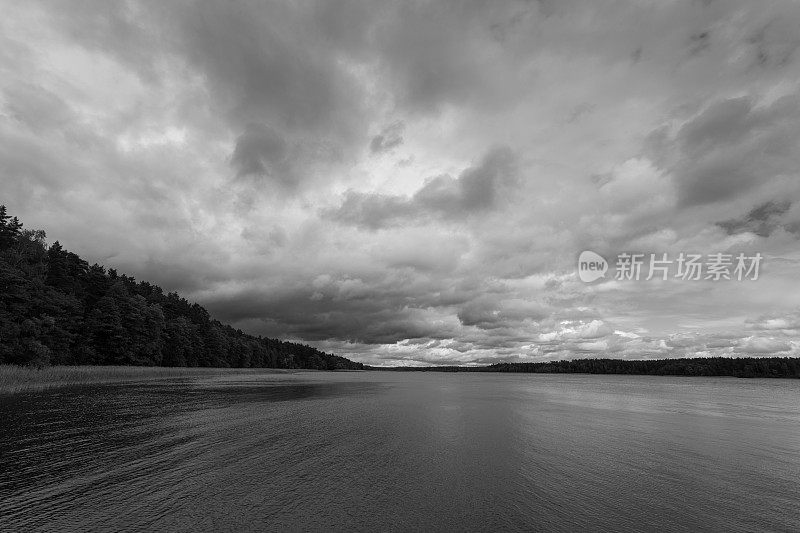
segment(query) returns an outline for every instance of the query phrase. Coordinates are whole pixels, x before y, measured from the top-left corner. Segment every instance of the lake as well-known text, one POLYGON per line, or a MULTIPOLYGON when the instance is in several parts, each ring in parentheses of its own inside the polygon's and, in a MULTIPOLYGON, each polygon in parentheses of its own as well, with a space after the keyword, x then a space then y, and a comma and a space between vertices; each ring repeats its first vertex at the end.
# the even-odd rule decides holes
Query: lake
POLYGON ((87 386, 0 395, 0 531, 198 531, 331 530, 382 531, 437 530, 482 531, 504 530, 587 531, 800 531, 800 381, 630 376, 457 373, 344 372, 301 372, 290 374, 233 371, 216 375, 87 386))

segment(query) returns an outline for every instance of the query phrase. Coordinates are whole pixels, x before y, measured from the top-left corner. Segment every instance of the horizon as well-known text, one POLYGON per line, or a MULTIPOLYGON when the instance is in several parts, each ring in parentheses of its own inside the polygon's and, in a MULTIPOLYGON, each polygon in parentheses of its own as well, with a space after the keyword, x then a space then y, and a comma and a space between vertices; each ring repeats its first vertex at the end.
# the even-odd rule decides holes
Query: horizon
POLYGON ((620 4, 615 2, 466 4, 457 9, 438 3, 353 5, 349 3, 198 5, 80 3, 8 5, 0 29, 0 185, 8 212, 84 259, 158 285, 208 309, 217 320, 254 335, 299 342, 372 366, 470 366, 593 358, 637 360, 701 357, 800 357, 800 320, 796 284, 800 253, 800 153, 792 141, 800 136, 800 13, 791 2, 620 4), (703 271, 697 280, 679 270, 693 253, 701 256, 703 271), (713 276, 722 261, 729 278, 713 276))
MULTIPOLYGON (((592 361, 619 361, 623 363, 650 362, 654 363, 670 361, 690 362, 708 360, 739 360, 744 359, 754 361, 762 361, 775 359, 780 360, 793 360, 798 358, 791 356, 755 356, 743 354, 734 356, 693 357, 675 358, 668 357, 659 359, 645 358, 636 359, 632 358, 626 359, 603 357, 564 359, 541 361, 498 361, 490 364, 480 365, 428 365, 424 366, 414 365, 384 366, 366 365, 363 370, 375 369, 380 370, 389 369, 393 370, 402 369, 428 370, 456 368, 471 369, 480 369, 489 368, 496 365, 529 365, 533 364, 556 365, 560 363, 576 363, 592 361)), ((612 375, 615 373, 597 372, 601 374, 612 375)), ((721 377, 715 374, 709 377, 721 377)), ((686 374, 675 374, 682 376, 686 374)))

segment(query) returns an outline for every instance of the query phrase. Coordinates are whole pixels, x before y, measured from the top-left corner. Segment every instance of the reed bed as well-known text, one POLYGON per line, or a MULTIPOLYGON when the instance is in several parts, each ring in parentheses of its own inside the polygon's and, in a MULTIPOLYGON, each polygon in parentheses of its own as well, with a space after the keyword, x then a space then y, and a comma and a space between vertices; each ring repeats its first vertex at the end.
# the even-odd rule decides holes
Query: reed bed
POLYGON ((245 369, 158 367, 110 366, 48 366, 39 368, 30 366, 0 365, 0 393, 12 393, 47 389, 56 387, 106 383, 129 382, 163 379, 211 377, 226 374, 239 374, 257 372, 273 373, 275 369, 245 369))

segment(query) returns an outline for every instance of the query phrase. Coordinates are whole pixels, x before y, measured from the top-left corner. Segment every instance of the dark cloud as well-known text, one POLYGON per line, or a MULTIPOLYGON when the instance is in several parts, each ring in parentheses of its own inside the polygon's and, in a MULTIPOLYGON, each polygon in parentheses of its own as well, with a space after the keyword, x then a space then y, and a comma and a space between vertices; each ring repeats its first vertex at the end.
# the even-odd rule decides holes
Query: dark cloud
POLYGON ((505 300, 496 295, 486 295, 477 298, 462 306, 457 315, 461 323, 468 326, 476 326, 482 329, 506 328, 513 324, 518 324, 527 320, 539 321, 549 316, 552 310, 538 302, 515 299, 505 300))
POLYGON ((253 246, 256 251, 261 254, 271 254, 276 250, 285 247, 289 241, 285 230, 279 226, 274 226, 270 228, 250 227, 244 228, 241 233, 242 238, 253 246))
POLYGON ((250 175, 259 175, 268 177, 278 181, 288 181, 285 175, 285 163, 287 152, 287 148, 285 140, 270 127, 258 124, 248 124, 246 130, 237 140, 231 161, 236 168, 238 177, 250 175))
POLYGON ((397 9, 389 15, 390 21, 376 36, 376 44, 384 60, 383 65, 385 74, 394 88, 395 99, 403 108, 418 112, 436 112, 446 103, 463 104, 469 102, 486 104, 500 102, 494 98, 486 99, 487 93, 500 92, 503 86, 491 72, 497 67, 486 54, 465 53, 464 46, 470 46, 463 36, 472 32, 481 31, 480 6, 473 4, 464 5, 459 16, 453 18, 451 9, 445 3, 437 4, 399 4, 397 9))
POLYGON ((412 201, 433 212, 440 212, 446 217, 459 218, 474 212, 479 212, 494 206, 501 191, 506 188, 516 185, 518 178, 517 158, 509 148, 497 148, 488 152, 478 164, 465 170, 455 179, 448 176, 441 176, 430 179, 414 196, 412 201))
POLYGON ((703 31, 691 35, 689 41, 690 39, 689 54, 692 55, 696 55, 702 52, 707 49, 710 45, 711 35, 709 31, 703 31))
MULTIPOLYGON (((134 266, 140 280, 149 282, 160 287, 167 287, 172 291, 176 291, 182 294, 203 290, 211 284, 227 280, 227 275, 219 265, 215 266, 209 263, 203 265, 202 269, 186 269, 182 263, 174 261, 164 260, 157 258, 148 258, 142 263, 134 266)), ((113 261, 118 267, 119 273, 125 273, 133 270, 125 267, 124 262, 113 261)))
POLYGON ((764 105, 756 105, 752 97, 747 96, 720 100, 707 107, 672 134, 662 127, 649 136, 649 157, 661 167, 673 173, 678 189, 680 203, 684 206, 702 205, 728 199, 775 179, 794 174, 800 163, 800 157, 792 140, 800 134, 800 107, 797 96, 790 95, 764 105))
POLYGON ((403 136, 402 136, 405 125, 402 121, 396 121, 383 129, 380 134, 376 135, 370 142, 370 151, 374 154, 380 154, 389 151, 403 143, 403 136))
POLYGON ((323 212, 323 216, 344 223, 371 229, 383 228, 405 221, 435 219, 455 220, 462 219, 487 211, 495 206, 499 196, 513 188, 519 182, 517 158, 509 148, 496 148, 488 152, 478 164, 465 170, 456 178, 446 175, 429 178, 422 187, 410 197, 352 192, 346 194, 343 202, 338 208, 323 212))
POLYGON ((566 122, 570 124, 580 121, 584 116, 591 113, 595 108, 593 104, 585 102, 576 106, 570 113, 568 118, 567 118, 566 122))
POLYGON ((375 285, 366 286, 363 293, 347 295, 346 283, 341 282, 316 298, 306 287, 286 288, 276 288, 270 291, 240 293, 224 298, 216 297, 205 302, 212 314, 223 320, 235 323, 249 322, 252 328, 265 335, 288 335, 310 340, 336 339, 367 344, 390 344, 407 339, 447 339, 457 335, 457 321, 442 322, 437 314, 418 302, 418 306, 402 305, 402 299, 409 300, 409 293, 397 298, 390 290, 381 291, 375 285))
POLYGON ((51 15, 62 30, 78 43, 90 50, 110 54, 138 74, 142 82, 156 86, 163 83, 162 68, 186 71, 188 75, 202 77, 204 88, 196 97, 204 100, 184 102, 187 122, 200 111, 211 113, 217 122, 239 137, 232 159, 237 174, 262 174, 269 169, 269 159, 277 154, 277 138, 294 140, 290 144, 308 145, 303 153, 307 163, 333 164, 358 148, 364 138, 368 125, 363 106, 363 86, 351 70, 339 66, 342 52, 355 53, 353 46, 370 28, 373 16, 367 9, 361 14, 344 2, 339 5, 351 24, 346 33, 336 21, 339 17, 327 17, 331 10, 327 3, 305 7, 277 2, 264 5, 242 2, 226 5, 212 3, 147 5, 135 3, 115 4, 90 0, 71 7, 54 7, 51 15))
POLYGON ((5 88, 4 94, 9 103, 8 110, 11 119, 17 121, 26 127, 39 134, 44 133, 49 129, 59 129, 67 126, 74 121, 75 117, 69 105, 56 94, 37 84, 25 83, 18 83, 5 88))
POLYGON ((800 44, 796 22, 790 18, 773 18, 753 33, 747 42, 752 46, 755 64, 762 68, 775 67, 783 67, 789 64, 795 55, 800 44))
POLYGON ((390 226, 405 220, 417 217, 420 213, 418 207, 404 197, 374 193, 360 193, 350 190, 344 197, 342 204, 336 209, 323 211, 323 216, 342 223, 374 230, 390 226))
POLYGON ((240 123, 257 119, 289 129, 309 129, 343 133, 351 123, 345 113, 355 110, 359 87, 345 70, 335 68, 335 48, 311 40, 317 24, 302 17, 302 11, 294 6, 276 4, 268 12, 243 3, 233 10, 221 5, 210 3, 175 12, 173 21, 182 35, 183 52, 196 65, 209 75, 210 82, 219 95, 218 102, 230 102, 230 115, 240 123))
POLYGON ((767 237, 777 228, 782 227, 781 222, 781 217, 788 211, 791 206, 791 202, 787 200, 775 200, 764 203, 754 208, 743 217, 738 219, 730 219, 717 224, 731 234, 750 232, 763 237, 767 237))

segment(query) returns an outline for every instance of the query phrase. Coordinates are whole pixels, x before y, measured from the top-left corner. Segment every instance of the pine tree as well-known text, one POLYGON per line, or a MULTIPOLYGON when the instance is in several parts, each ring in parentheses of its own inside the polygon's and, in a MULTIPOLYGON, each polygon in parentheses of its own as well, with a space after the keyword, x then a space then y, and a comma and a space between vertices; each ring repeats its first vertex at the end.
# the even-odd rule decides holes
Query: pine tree
POLYGON ((9 248, 13 245, 20 233, 22 225, 16 217, 11 218, 7 213, 6 205, 0 205, 0 250, 5 250, 9 248))

